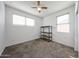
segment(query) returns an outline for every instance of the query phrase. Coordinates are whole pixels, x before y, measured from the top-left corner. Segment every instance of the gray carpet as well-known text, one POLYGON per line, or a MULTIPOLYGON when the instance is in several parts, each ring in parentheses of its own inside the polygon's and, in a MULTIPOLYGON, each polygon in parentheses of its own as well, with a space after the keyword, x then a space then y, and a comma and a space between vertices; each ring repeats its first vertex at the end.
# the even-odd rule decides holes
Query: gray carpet
POLYGON ((34 40, 27 42, 15 45, 8 47, 4 50, 3 54, 2 54, 4 58, 7 54, 9 56, 7 57, 16 58, 68 58, 77 57, 77 52, 74 52, 73 48, 68 47, 58 43, 54 42, 49 42, 39 39, 38 40, 34 40))

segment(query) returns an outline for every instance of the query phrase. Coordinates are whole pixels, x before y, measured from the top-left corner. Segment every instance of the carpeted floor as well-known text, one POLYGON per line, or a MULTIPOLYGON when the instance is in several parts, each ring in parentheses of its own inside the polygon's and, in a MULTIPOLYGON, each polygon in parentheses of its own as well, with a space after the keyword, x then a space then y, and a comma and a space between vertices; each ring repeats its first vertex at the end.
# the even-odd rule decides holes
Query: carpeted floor
POLYGON ((3 53, 4 54, 2 54, 4 58, 4 55, 12 58, 68 58, 77 57, 77 52, 74 52, 73 48, 68 47, 55 42, 49 42, 39 39, 38 40, 34 40, 20 44, 11 46, 6 48, 3 53))

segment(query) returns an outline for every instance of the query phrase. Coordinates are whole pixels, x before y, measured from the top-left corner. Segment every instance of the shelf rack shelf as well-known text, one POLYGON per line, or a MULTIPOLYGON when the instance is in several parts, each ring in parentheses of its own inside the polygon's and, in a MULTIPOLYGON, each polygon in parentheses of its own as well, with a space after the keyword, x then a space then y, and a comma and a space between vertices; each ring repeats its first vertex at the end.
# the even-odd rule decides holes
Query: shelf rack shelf
POLYGON ((40 31, 40 38, 44 40, 51 41, 52 41, 52 26, 41 26, 40 31))

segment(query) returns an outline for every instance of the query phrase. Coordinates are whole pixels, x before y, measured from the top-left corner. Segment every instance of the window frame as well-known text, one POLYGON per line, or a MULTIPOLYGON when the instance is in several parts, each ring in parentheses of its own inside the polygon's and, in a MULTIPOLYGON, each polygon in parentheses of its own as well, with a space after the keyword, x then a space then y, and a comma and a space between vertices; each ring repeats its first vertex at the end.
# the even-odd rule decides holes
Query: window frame
POLYGON ((35 25, 35 19, 34 19, 30 17, 28 17, 21 15, 15 13, 13 14, 12 15, 12 25, 15 26, 23 26, 34 27, 35 25), (16 24, 13 23, 14 19, 13 20, 13 15, 15 15, 19 16, 24 17, 25 23, 24 21, 24 25, 16 24), (27 18, 32 19, 33 19, 34 23, 34 26, 28 26, 27 23, 27 19, 26 21, 27 18))
POLYGON ((34 19, 29 17, 25 17, 25 25, 29 27, 34 27, 35 25, 35 20, 34 19), (34 21, 34 25, 32 26, 27 25, 27 18, 32 19, 34 21))
POLYGON ((70 13, 65 13, 65 14, 60 15, 56 16, 56 32, 63 33, 70 33, 70 13), (58 17, 66 15, 67 14, 69 15, 69 22, 67 23, 57 24, 57 19, 58 17), (58 25, 62 25, 63 24, 69 24, 69 32, 61 32, 57 31, 57 27, 58 25))
POLYGON ((16 14, 13 14, 12 17, 12 25, 17 26, 25 26, 25 24, 23 25, 17 24, 13 24, 13 15, 21 16, 22 17, 27 18, 25 16, 16 14))

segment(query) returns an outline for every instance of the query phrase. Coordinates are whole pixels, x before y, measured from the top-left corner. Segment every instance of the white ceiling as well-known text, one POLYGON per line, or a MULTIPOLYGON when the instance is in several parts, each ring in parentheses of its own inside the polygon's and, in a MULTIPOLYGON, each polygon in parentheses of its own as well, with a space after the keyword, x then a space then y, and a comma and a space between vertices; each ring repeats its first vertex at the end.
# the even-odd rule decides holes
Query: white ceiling
POLYGON ((41 3, 43 6, 47 6, 48 8, 48 9, 43 11, 40 13, 39 14, 37 10, 32 8, 34 6, 36 6, 36 2, 34 1, 20 1, 22 2, 18 1, 7 1, 4 3, 10 6, 21 10, 29 13, 33 15, 39 16, 40 17, 44 17, 50 14, 63 9, 68 7, 74 5, 74 2, 72 1, 41 1, 41 3))

